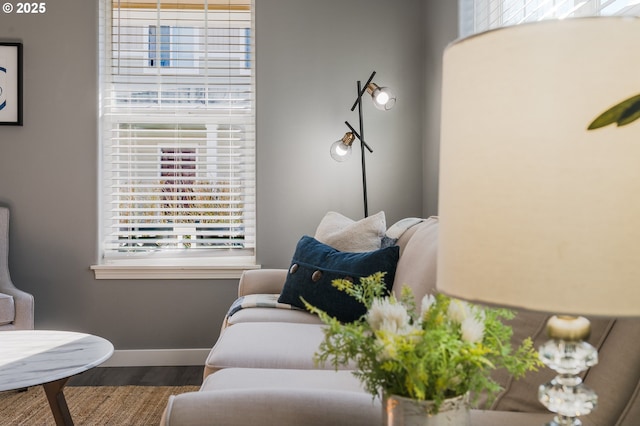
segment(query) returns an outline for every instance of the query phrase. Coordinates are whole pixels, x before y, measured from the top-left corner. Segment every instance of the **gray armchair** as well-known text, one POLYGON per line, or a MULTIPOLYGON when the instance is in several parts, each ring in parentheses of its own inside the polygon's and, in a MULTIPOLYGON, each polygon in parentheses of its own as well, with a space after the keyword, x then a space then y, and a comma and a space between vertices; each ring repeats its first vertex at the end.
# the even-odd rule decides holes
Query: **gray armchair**
POLYGON ((9 221, 9 209, 5 207, 0 207, 0 331, 20 329, 34 329, 34 299, 32 295, 18 289, 13 284, 10 277, 8 266, 9 221))

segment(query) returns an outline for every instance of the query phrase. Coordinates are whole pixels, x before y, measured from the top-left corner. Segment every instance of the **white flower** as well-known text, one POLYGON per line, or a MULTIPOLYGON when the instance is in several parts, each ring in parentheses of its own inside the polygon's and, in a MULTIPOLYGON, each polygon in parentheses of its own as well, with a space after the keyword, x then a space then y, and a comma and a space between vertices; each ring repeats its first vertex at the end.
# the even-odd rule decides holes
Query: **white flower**
POLYGON ((430 294, 428 294, 423 297, 421 304, 421 314, 424 318, 424 316, 436 302, 436 297, 430 294))
POLYGON ((462 339, 470 343, 475 343, 483 340, 485 328, 484 321, 478 319, 475 315, 471 315, 462 321, 461 326, 462 339))
POLYGON ((471 343, 475 343, 482 340, 484 336, 485 324, 484 326, 485 316, 484 311, 466 302, 456 299, 451 299, 447 314, 451 320, 460 325, 463 340, 471 343))
POLYGON ((376 340, 380 346, 380 350, 378 353, 378 360, 382 361, 392 359, 397 359, 399 347, 403 341, 405 344, 415 338, 420 338, 414 334, 420 330, 418 326, 411 324, 411 318, 405 306, 400 303, 394 298, 386 298, 384 299, 376 299, 372 304, 367 315, 367 320, 374 333, 376 340))
POLYGON ((451 299, 448 309, 447 316, 453 321, 460 324, 467 318, 473 316, 471 305, 468 304, 468 303, 458 299, 451 299))
POLYGON ((382 331, 395 334, 407 334, 414 329, 410 325, 410 318, 406 309, 403 305, 388 298, 383 299, 378 299, 374 300, 367 315, 367 320, 373 331, 382 331))

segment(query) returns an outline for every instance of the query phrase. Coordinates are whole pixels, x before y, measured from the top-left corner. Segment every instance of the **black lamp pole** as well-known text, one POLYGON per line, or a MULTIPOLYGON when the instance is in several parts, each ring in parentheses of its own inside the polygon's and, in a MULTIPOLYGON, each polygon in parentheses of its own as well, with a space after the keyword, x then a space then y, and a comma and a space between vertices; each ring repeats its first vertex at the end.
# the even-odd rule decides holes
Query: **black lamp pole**
POLYGON ((357 96, 356 100, 351 108, 351 112, 358 106, 359 128, 359 132, 357 132, 346 120, 345 123, 359 140, 361 144, 361 157, 362 179, 363 185, 364 207, 364 216, 368 218, 368 208, 367 187, 366 170, 365 151, 365 146, 370 153, 374 152, 369 145, 365 142, 364 131, 364 125, 362 109, 362 96, 370 82, 372 81, 376 73, 374 70, 363 87, 360 80, 357 81, 357 96))

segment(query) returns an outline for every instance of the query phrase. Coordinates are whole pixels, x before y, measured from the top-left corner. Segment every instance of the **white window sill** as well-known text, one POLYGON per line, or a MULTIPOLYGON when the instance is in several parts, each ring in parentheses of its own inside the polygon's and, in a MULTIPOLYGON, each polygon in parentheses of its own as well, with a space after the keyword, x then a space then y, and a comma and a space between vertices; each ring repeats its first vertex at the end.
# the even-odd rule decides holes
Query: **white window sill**
POLYGON ((147 260, 114 260, 90 267, 94 272, 96 279, 238 279, 245 270, 260 269, 260 266, 245 260, 231 261, 227 258, 223 264, 219 263, 205 262, 201 259, 168 259, 151 261, 147 260))

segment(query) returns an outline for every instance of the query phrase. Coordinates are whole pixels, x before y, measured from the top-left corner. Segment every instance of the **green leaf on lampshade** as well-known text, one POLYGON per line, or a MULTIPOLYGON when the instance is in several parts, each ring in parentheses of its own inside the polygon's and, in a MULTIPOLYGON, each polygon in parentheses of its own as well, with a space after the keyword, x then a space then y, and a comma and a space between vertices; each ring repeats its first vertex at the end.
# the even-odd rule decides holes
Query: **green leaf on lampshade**
POLYGON ((640 117, 640 94, 638 94, 617 104, 600 115, 589 125, 588 130, 592 130, 607 126, 608 125, 616 122, 619 127, 631 123, 640 117))

